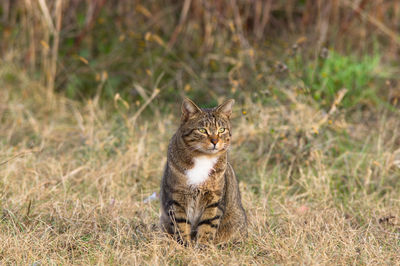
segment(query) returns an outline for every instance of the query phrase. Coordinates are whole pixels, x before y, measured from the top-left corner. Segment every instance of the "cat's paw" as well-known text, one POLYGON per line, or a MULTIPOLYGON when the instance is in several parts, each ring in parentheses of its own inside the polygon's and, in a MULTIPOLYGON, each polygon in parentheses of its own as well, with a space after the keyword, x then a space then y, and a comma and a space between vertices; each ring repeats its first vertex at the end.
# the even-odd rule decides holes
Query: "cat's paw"
POLYGON ((183 239, 179 236, 177 236, 176 239, 177 242, 185 247, 191 246, 189 245, 191 244, 187 241, 183 239))
POLYGON ((196 243, 194 247, 194 248, 198 250, 203 251, 209 248, 211 246, 207 243, 196 243))

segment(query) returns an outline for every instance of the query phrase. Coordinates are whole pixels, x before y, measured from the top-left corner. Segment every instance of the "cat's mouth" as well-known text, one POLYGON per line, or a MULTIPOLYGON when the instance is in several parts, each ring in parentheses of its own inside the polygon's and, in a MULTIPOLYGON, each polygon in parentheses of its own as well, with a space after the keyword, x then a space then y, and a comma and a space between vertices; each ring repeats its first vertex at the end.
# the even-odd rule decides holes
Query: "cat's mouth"
POLYGON ((220 148, 215 147, 207 149, 207 152, 210 153, 214 154, 215 153, 221 152, 223 149, 224 148, 220 148))
POLYGON ((221 152, 225 150, 226 148, 226 146, 224 145, 218 145, 205 147, 200 145, 199 144, 196 148, 196 150, 207 154, 216 154, 221 152))

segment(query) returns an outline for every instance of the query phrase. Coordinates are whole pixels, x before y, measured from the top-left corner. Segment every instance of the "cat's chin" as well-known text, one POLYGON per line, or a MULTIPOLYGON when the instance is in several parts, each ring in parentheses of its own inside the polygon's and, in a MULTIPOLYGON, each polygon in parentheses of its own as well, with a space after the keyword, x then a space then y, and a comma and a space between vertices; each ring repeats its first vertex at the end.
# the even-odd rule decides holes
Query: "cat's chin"
POLYGON ((211 155, 217 154, 224 151, 223 149, 206 149, 208 150, 203 150, 201 151, 207 154, 213 154, 211 155))

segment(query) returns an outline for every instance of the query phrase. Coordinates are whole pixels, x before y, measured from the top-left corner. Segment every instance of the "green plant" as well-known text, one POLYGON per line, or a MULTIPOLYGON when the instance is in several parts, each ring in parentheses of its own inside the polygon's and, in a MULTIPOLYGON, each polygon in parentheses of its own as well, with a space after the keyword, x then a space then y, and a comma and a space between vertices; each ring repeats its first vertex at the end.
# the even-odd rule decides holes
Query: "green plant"
POLYGON ((313 61, 306 62, 298 56, 293 58, 289 62, 290 67, 300 73, 299 77, 304 83, 313 98, 323 106, 330 106, 333 102, 339 90, 346 88, 347 92, 341 103, 344 107, 348 108, 360 104, 376 104, 380 101, 377 96, 376 90, 371 84, 374 80, 374 72, 379 65, 380 59, 380 55, 377 53, 373 55, 366 55, 361 57, 340 55, 338 52, 331 51, 328 57, 324 58, 320 57, 313 61))

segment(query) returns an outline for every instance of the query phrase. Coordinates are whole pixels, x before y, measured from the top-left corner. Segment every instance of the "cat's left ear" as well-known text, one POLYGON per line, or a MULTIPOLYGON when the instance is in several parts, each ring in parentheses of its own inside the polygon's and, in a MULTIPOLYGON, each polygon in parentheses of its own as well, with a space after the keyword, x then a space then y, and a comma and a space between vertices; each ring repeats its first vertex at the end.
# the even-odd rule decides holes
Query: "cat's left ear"
POLYGON ((217 107, 216 111, 225 115, 226 115, 229 119, 232 113, 232 109, 233 105, 235 102, 235 100, 231 99, 226 101, 225 102, 217 107))

